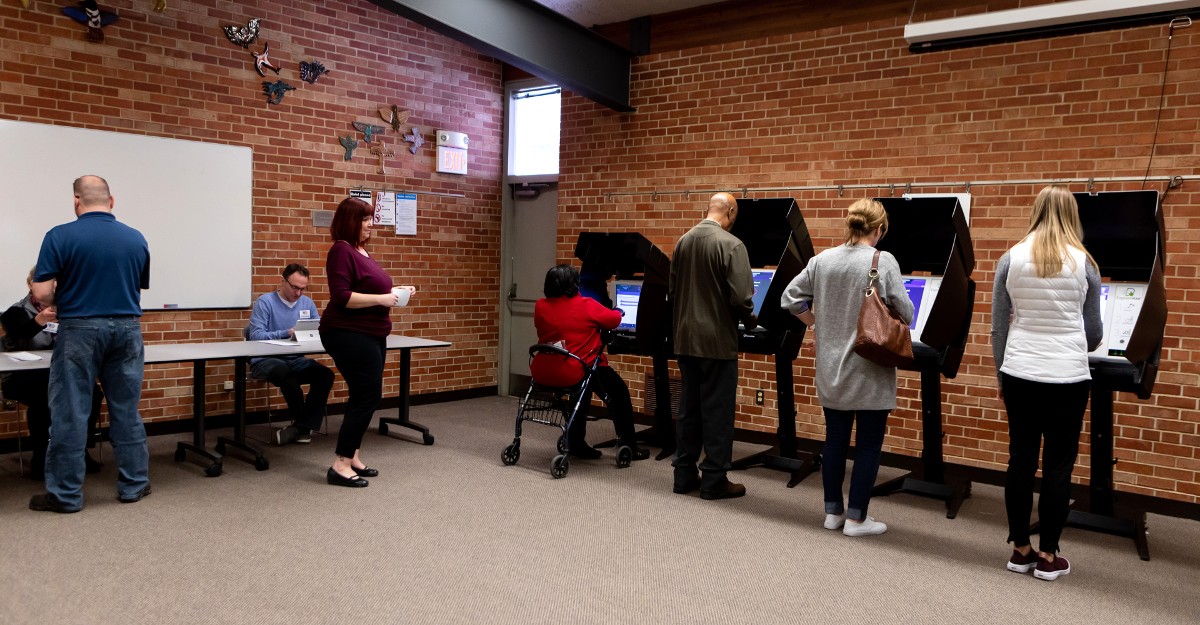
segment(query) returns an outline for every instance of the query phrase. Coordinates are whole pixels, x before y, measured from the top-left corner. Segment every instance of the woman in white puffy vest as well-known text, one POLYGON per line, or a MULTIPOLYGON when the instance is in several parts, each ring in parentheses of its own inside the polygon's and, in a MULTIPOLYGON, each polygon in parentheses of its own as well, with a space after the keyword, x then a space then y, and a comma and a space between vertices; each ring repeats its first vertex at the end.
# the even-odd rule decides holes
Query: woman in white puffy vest
POLYGON ((1102 341, 1099 267, 1084 248, 1077 204, 1069 190, 1062 186, 1046 186, 1036 198, 1027 235, 999 259, 993 281, 992 342, 1001 393, 1008 414, 1010 443, 1005 495, 1010 540, 1015 548, 1006 568, 1023 574, 1032 571, 1038 579, 1053 580, 1072 571, 1067 559, 1058 554, 1060 535, 1068 514, 1072 471, 1078 454, 1079 439, 1091 383, 1087 354, 1102 341), (1038 454, 1044 438, 1042 491, 1039 501, 1040 544, 1038 550, 1032 550, 1029 531, 1038 454))

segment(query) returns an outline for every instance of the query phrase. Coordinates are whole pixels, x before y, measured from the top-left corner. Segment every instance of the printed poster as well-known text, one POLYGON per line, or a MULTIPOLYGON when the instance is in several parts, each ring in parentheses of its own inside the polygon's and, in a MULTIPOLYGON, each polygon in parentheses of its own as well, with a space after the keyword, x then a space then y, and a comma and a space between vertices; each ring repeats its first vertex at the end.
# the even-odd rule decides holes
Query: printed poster
POLYGON ((397 235, 406 235, 415 236, 417 233, 417 201, 416 194, 410 193, 394 193, 394 220, 397 235))

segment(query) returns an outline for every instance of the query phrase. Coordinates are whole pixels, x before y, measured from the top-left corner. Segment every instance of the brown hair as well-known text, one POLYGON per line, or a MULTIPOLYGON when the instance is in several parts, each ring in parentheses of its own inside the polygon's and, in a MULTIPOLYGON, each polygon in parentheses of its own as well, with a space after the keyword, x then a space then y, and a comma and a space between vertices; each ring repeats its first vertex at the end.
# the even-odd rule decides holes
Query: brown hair
POLYGON ((881 228, 881 236, 887 233, 888 225, 888 219, 886 211, 881 203, 873 199, 863 198, 855 202, 849 207, 846 219, 845 243, 850 243, 867 237, 878 228, 881 228))
POLYGON ((373 215, 373 209, 369 204, 357 198, 345 198, 337 207, 330 227, 331 235, 334 241, 344 241, 357 248, 364 244, 360 241, 363 220, 373 215))

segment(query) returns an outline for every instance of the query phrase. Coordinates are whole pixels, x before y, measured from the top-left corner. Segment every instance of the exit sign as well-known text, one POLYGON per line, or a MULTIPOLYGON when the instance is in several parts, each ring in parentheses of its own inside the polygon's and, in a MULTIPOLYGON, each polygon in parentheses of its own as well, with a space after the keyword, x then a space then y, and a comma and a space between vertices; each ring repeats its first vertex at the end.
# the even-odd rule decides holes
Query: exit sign
POLYGON ((442 130, 437 130, 437 158, 436 171, 440 173, 447 173, 463 175, 467 174, 469 137, 464 133, 442 130))

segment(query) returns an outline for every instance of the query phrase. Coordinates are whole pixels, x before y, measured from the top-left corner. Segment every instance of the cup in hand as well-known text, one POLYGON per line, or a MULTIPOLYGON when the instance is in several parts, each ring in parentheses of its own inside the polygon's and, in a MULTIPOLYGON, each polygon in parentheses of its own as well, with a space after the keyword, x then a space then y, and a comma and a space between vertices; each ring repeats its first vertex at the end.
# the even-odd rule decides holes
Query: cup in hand
POLYGON ((398 307, 406 306, 408 303, 410 298, 411 292, 409 288, 405 286, 401 286, 392 288, 392 293, 397 296, 397 301, 395 305, 398 307))

